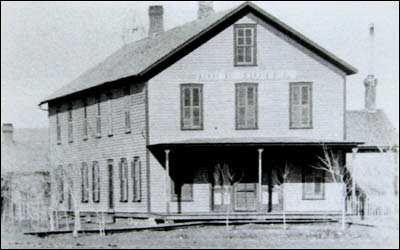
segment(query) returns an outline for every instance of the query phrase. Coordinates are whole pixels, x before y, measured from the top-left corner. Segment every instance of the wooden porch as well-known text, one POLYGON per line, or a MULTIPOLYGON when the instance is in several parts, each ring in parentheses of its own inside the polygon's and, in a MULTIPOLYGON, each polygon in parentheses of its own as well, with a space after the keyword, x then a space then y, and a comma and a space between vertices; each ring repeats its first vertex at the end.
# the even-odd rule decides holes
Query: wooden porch
MULTIPOLYGON (((186 213, 182 214, 172 213, 168 214, 153 214, 152 217, 158 221, 171 222, 177 223, 178 222, 212 221, 219 222, 226 221, 227 217, 227 213, 186 213)), ((271 224, 276 223, 282 223, 283 219, 283 213, 260 213, 256 212, 246 213, 235 213, 229 213, 229 219, 230 223, 240 224, 251 223, 267 223, 271 224)), ((340 212, 335 213, 325 212, 303 212, 299 213, 290 212, 286 214, 286 219, 287 223, 307 223, 330 222, 337 222, 340 218, 341 215, 340 212)))

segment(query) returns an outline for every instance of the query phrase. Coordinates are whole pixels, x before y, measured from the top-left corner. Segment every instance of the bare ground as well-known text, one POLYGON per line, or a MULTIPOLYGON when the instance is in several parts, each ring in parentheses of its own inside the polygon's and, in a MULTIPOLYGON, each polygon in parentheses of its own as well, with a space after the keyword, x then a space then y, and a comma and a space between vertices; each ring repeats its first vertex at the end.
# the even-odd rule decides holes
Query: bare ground
POLYGON ((367 248, 371 249, 378 248, 399 248, 399 232, 398 227, 391 227, 383 226, 375 227, 356 225, 351 225, 344 233, 340 230, 338 224, 319 224, 317 225, 290 225, 288 230, 283 230, 281 225, 248 225, 232 227, 228 229, 222 226, 196 227, 165 232, 159 231, 130 232, 104 236, 94 235, 81 235, 77 238, 73 238, 71 234, 61 235, 55 235, 44 238, 24 235, 21 230, 11 226, 2 225, 1 240, 1 248, 118 248, 235 248, 301 248, 367 248))

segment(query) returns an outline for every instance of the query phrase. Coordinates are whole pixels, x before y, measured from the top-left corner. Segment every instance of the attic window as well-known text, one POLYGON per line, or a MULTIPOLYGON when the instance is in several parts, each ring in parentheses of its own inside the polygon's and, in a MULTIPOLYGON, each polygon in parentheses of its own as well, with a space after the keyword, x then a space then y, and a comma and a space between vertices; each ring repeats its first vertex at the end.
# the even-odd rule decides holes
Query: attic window
POLYGON ((256 66, 257 62, 256 57, 256 24, 238 24, 234 26, 234 60, 235 66, 256 66))

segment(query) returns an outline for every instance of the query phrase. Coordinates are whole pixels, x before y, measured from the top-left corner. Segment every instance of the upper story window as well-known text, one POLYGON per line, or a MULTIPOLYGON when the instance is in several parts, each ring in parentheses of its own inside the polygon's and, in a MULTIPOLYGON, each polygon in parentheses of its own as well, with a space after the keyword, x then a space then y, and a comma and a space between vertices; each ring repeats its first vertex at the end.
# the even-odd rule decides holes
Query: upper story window
POLYGON ((61 132, 60 115, 60 106, 57 106, 56 109, 56 138, 57 144, 61 144, 61 132))
POLYGON ((83 100, 83 140, 87 140, 88 138, 88 121, 87 104, 87 100, 85 100, 87 99, 83 100))
POLYGON ((257 129, 257 83, 237 83, 236 86, 236 129, 257 129))
POLYGON ((101 137, 101 105, 101 100, 100 96, 96 96, 96 137, 101 137))
POLYGON ((130 87, 126 87, 125 89, 124 87, 124 99, 125 97, 124 103, 124 107, 125 127, 125 131, 126 133, 130 133, 131 131, 131 126, 130 109, 131 104, 130 100, 131 96, 130 95, 130 87))
POLYGON ((325 179, 324 170, 315 169, 311 167, 304 167, 303 170, 303 199, 319 200, 324 199, 324 187, 325 179))
POLYGON ((71 144, 73 141, 73 107, 72 103, 69 103, 68 106, 68 140, 71 144))
POLYGON ((309 82, 299 82, 297 83, 291 83, 290 86, 290 129, 307 129, 312 128, 312 84, 309 82))
POLYGON ((108 136, 112 136, 113 134, 113 101, 112 103, 113 96, 111 92, 107 94, 107 101, 108 117, 107 116, 108 122, 108 136))
POLYGON ((235 24, 234 27, 234 50, 235 66, 256 66, 257 62, 256 53, 256 24, 235 24))
POLYGON ((203 120, 202 107, 203 103, 202 90, 202 84, 182 84, 181 87, 181 130, 203 130, 203 120))

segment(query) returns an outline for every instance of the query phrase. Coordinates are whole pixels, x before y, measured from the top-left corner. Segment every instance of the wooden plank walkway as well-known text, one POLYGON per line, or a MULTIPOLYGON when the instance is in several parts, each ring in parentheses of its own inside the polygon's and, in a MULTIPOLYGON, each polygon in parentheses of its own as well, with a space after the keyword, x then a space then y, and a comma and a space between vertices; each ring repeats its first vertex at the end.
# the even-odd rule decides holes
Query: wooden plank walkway
MULTIPOLYGON (((222 226, 226 225, 226 221, 222 220, 213 220, 209 221, 203 221, 187 222, 179 223, 163 224, 151 226, 122 227, 115 227, 105 228, 104 233, 108 234, 149 230, 154 231, 167 231, 182 228, 206 226, 222 226)), ((282 219, 271 219, 267 220, 230 220, 228 225, 260 224, 283 224, 282 219)), ((321 219, 314 219, 310 220, 304 219, 292 219, 288 218, 287 221, 288 224, 313 223, 322 223, 337 222, 337 220, 329 218, 321 219)), ((33 235, 41 237, 45 237, 50 235, 63 234, 72 234, 72 230, 57 230, 55 231, 42 231, 26 232, 25 235, 33 235)), ((85 229, 79 231, 79 234, 98 234, 100 229, 85 229)))
MULTIPOLYGON (((125 227, 117 228, 119 227, 111 228, 105 228, 104 232, 107 234, 124 232, 141 231, 149 230, 158 231, 156 230, 166 231, 175 229, 188 227, 195 226, 200 226, 204 224, 204 222, 189 222, 185 223, 165 224, 150 226, 125 227)), ((30 235, 35 235, 40 237, 44 237, 49 235, 64 234, 72 233, 72 230, 57 230, 53 231, 39 231, 27 232, 23 234, 30 235)), ((99 233, 99 229, 82 229, 84 230, 79 230, 79 234, 86 234, 99 233)))

